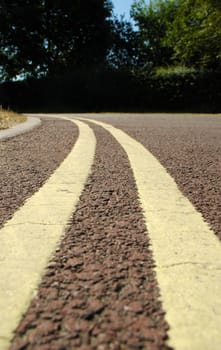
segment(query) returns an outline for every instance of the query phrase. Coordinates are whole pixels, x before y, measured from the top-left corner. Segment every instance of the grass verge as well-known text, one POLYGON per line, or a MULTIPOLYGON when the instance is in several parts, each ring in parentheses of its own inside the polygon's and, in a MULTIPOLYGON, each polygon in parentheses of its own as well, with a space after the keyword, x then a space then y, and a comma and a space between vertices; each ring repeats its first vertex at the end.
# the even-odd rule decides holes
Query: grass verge
POLYGON ((20 123, 25 122, 27 118, 24 116, 9 110, 0 109, 0 130, 2 130, 10 128, 20 123))

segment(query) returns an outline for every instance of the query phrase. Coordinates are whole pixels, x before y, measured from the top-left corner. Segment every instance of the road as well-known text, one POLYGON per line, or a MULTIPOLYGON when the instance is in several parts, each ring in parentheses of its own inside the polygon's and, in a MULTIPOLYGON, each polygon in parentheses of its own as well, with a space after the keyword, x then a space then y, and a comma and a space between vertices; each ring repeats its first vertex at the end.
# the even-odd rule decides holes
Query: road
POLYGON ((217 116, 202 115, 138 114, 71 114, 65 115, 40 115, 43 123, 38 128, 0 143, 1 161, 0 172, 1 184, 0 211, 1 215, 0 278, 2 283, 0 294, 1 323, 0 328, 0 350, 37 349, 43 350, 50 349, 132 349, 219 350, 221 342, 221 206, 221 118, 217 116))

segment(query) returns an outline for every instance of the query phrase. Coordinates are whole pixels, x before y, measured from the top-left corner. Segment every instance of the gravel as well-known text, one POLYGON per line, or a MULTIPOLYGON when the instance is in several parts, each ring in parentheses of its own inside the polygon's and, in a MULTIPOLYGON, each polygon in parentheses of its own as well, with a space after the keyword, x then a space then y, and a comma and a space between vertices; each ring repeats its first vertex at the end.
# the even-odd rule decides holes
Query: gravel
POLYGON ((203 216, 220 240, 221 238, 221 136, 221 117, 216 116, 176 115, 134 115, 134 119, 130 116, 112 117, 104 118, 114 125, 121 128, 131 136, 142 143, 161 163, 175 180, 179 188, 195 207, 203 216))
POLYGON ((95 160, 92 173, 88 180, 72 219, 67 228, 66 234, 49 265, 42 282, 38 294, 31 304, 27 313, 18 328, 10 350, 28 349, 49 350, 89 349, 104 350, 111 349, 115 350, 130 349, 168 350, 166 343, 168 326, 164 318, 164 314, 159 297, 159 291, 154 270, 154 266, 148 238, 137 196, 135 182, 125 153, 116 141, 103 129, 93 126, 98 141, 95 160))
POLYGON ((26 199, 35 193, 46 181, 68 154, 77 139, 78 133, 77 127, 73 123, 68 121, 52 120, 44 120, 41 126, 25 134, 11 138, 6 140, 0 141, 0 155, 1 159, 0 164, 0 227, 13 216, 14 212, 24 203, 26 199))
MULTIPOLYGON (((156 278, 150 244, 136 192, 136 187, 126 154, 109 133, 97 126, 92 125, 97 137, 97 146, 95 162, 91 173, 72 219, 67 226, 66 234, 49 265, 46 271, 38 293, 18 327, 10 350, 70 350, 75 349, 86 350, 130 350, 134 349, 155 350, 170 350, 166 343, 168 326, 160 300, 160 294, 156 278)), ((175 180, 181 190, 201 213, 219 238, 221 238, 221 118, 216 117, 185 115, 181 116, 169 115, 106 115, 95 118, 108 122, 120 128, 139 141, 158 158, 175 180)), ((7 205, 13 214, 15 201, 17 206, 43 183, 57 165, 53 165, 63 147, 63 142, 67 142, 66 149, 67 154, 77 134, 75 127, 70 130, 69 122, 60 122, 66 129, 54 140, 58 126, 54 125, 54 136, 45 138, 46 145, 41 150, 37 141, 34 149, 40 149, 36 152, 32 151, 23 157, 18 150, 17 142, 9 141, 13 156, 4 165, 5 176, 11 176, 10 181, 3 181, 4 191, 8 195, 4 201, 3 220, 7 215, 7 205), (48 163, 48 156, 46 150, 57 146, 50 147, 52 141, 56 144, 62 142, 48 163), (31 170, 32 160, 26 164, 27 158, 32 159, 34 153, 38 153, 35 170, 31 170), (49 170, 46 177, 42 176, 41 163, 45 163, 49 170), (29 174, 28 178, 22 174, 28 169, 29 174), (19 185, 7 187, 13 181, 19 185), (62 137, 71 132, 72 138, 62 137), (23 165, 23 172, 19 167, 20 161, 23 165), (35 180, 30 182, 30 173, 35 180), (18 196, 19 191, 23 191, 22 195, 18 196), (12 162, 17 163, 13 169, 12 162), (21 178, 27 179, 22 183, 21 178), (18 178, 18 171, 22 176, 18 178)), ((50 124, 51 132, 54 121, 46 121, 42 127, 37 130, 40 139, 46 125, 50 124)), ((33 139, 37 138, 35 129, 33 139)))

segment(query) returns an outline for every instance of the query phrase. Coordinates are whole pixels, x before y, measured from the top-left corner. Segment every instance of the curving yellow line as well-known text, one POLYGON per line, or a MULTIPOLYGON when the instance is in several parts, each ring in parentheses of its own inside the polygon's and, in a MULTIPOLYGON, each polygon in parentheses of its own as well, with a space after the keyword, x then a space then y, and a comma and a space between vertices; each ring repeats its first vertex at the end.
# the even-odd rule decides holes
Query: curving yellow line
POLYGON ((13 332, 17 326, 21 318, 35 294, 45 268, 51 256, 54 252, 64 232, 67 223, 77 203, 91 169, 95 153, 96 141, 93 131, 85 124, 79 121, 74 121, 77 125, 79 129, 79 137, 75 145, 72 150, 60 166, 39 191, 30 198, 25 203, 6 224, 0 232, 0 279, 1 283, 0 292, 0 313, 1 317, 0 328, 0 350, 7 349, 13 336, 13 332))
POLYGON ((221 350, 221 246, 220 242, 203 219, 190 202, 180 191, 175 182, 155 157, 139 143, 122 131, 107 124, 93 120, 87 120, 101 126, 110 132, 126 151, 134 174, 147 228, 151 239, 154 258, 157 265, 156 271, 164 309, 166 313, 166 318, 170 326, 169 335, 169 345, 177 350, 221 350))

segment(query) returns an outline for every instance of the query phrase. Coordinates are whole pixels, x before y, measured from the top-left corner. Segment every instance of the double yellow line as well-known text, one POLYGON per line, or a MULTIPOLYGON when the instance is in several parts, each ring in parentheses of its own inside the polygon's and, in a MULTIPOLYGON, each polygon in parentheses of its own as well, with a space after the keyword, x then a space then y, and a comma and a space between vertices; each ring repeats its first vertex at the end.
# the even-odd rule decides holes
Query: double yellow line
MULTIPOLYGON (((168 344, 177 350, 220 350, 221 346, 221 244, 188 199, 184 197, 173 180, 155 157, 138 142, 120 130, 102 122, 86 119, 107 129, 121 145, 127 153, 134 175, 141 204, 148 232, 150 236, 163 307, 166 312, 166 318, 170 326, 168 344)), ((7 349, 20 318, 27 308, 37 288, 46 265, 50 257, 61 238, 66 224, 77 203, 91 169, 96 147, 96 140, 92 130, 86 124, 75 119, 74 121, 79 128, 79 136, 78 141, 69 155, 44 186, 21 207, 0 232, 0 279, 3 283, 0 292, 0 303, 1 317, 3 321, 0 325, 0 350, 7 349)))

